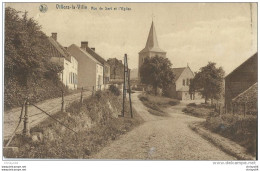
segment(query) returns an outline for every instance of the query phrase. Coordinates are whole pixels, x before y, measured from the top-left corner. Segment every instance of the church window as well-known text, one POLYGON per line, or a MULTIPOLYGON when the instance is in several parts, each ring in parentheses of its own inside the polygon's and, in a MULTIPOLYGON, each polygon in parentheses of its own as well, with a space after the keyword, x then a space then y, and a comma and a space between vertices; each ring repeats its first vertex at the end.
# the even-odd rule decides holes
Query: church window
POLYGON ((185 86, 185 79, 183 79, 183 86, 185 86))

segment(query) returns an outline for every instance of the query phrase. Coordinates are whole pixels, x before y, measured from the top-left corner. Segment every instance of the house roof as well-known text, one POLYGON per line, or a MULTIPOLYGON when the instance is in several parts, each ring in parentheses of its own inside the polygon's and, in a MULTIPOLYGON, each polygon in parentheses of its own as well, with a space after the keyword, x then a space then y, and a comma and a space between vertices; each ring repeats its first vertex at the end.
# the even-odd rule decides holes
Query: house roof
POLYGON ((87 47, 84 49, 92 56, 97 60, 104 65, 106 62, 107 61, 103 58, 93 50, 91 48, 87 47))
POLYGON ((159 46, 157 38, 155 29, 153 21, 149 32, 149 33, 145 48, 138 53, 151 52, 157 52, 166 53, 166 52, 162 50, 159 46))
POLYGON ((99 64, 103 65, 102 64, 101 62, 100 62, 85 50, 81 48, 74 44, 73 44, 69 46, 68 49, 71 53, 73 53, 76 58, 79 54, 78 55, 78 51, 79 53, 81 52, 82 53, 87 57, 91 59, 99 64), (76 49, 77 51, 71 51, 71 49, 76 49))
POLYGON ((254 58, 258 58, 258 53, 257 52, 249 58, 244 62, 241 64, 226 76, 225 79, 229 77, 231 76, 229 75, 231 75, 238 70, 244 65, 247 65, 245 64, 252 60, 254 60, 254 58))
POLYGON ((186 68, 187 67, 184 67, 180 68, 172 68, 174 75, 175 75, 174 82, 178 80, 178 79, 182 73, 186 68))
POLYGON ((258 84, 257 82, 251 86, 247 89, 238 95, 234 98, 233 97, 232 101, 241 102, 249 102, 251 100, 257 101, 257 92, 258 84))
POLYGON ((50 56, 53 57, 63 57, 69 61, 71 61, 71 54, 60 44, 51 37, 48 37, 49 42, 50 44, 49 43, 49 48, 50 56))

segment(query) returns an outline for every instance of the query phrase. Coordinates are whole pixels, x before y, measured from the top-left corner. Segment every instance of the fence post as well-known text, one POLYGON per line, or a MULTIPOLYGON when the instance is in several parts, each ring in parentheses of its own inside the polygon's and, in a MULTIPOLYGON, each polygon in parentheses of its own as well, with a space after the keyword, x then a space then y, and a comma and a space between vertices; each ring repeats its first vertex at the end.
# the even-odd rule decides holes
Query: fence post
POLYGON ((62 99, 61 108, 61 112, 64 112, 64 91, 62 89, 62 99))
POLYGON ((220 116, 221 114, 221 105, 219 105, 219 112, 218 110, 220 116))
POLYGON ((246 115, 246 103, 244 103, 244 118, 246 115))
POLYGON ((92 95, 93 97, 95 94, 95 86, 93 86, 92 95))
POLYGON ((83 86, 81 90, 80 102, 82 105, 83 101, 83 86))
POLYGON ((232 112, 234 116, 235 110, 235 104, 232 103, 232 112))
POLYGON ((25 105, 25 110, 24 121, 24 125, 23 134, 26 136, 30 136, 30 132, 29 119, 28 111, 29 103, 27 98, 25 105))

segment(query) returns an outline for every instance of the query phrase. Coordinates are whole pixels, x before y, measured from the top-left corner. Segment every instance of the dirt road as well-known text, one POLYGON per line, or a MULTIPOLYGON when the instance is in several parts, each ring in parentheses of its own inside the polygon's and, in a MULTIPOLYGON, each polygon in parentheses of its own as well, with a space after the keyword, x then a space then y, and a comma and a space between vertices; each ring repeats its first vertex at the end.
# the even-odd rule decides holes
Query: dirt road
POLYGON ((203 121, 203 119, 198 118, 186 115, 181 112, 181 109, 186 106, 183 104, 167 109, 167 111, 170 115, 170 117, 160 117, 149 114, 146 107, 139 100, 136 92, 133 96, 133 105, 137 111, 144 119, 145 123, 126 134, 122 136, 111 144, 103 149, 92 158, 97 159, 129 159, 136 160, 134 159, 161 160, 234 160, 237 159, 225 153, 203 138, 191 130, 188 126, 189 123, 199 121, 203 121))
MULTIPOLYGON (((19 108, 15 108, 9 111, 5 112, 4 113, 4 139, 8 139, 11 135, 15 129, 18 123, 20 114, 21 114, 21 107, 19 108)), ((45 111, 51 114, 55 114, 57 112, 61 110, 61 98, 56 98, 48 100, 39 103, 36 105, 45 111)), ((30 118, 30 127, 32 127, 36 125, 41 122, 48 117, 48 116, 43 113, 31 105, 28 110, 29 116, 33 116, 31 117, 30 118)), ((78 94, 72 94, 64 97, 65 102, 65 106, 74 101, 80 99, 80 93, 76 93, 78 94)), ((89 96, 91 93, 90 91, 86 91, 82 94, 84 98, 89 96)), ((23 122, 22 122, 19 127, 18 132, 22 130, 23 128, 23 122)))

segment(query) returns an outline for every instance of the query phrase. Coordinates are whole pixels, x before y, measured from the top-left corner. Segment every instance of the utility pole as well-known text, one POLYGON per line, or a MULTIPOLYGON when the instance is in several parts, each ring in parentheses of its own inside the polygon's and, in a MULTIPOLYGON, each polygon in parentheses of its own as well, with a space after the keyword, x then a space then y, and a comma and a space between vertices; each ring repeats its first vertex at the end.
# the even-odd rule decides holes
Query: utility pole
POLYGON ((124 77, 123 92, 123 106, 122 117, 124 117, 125 113, 125 104, 126 94, 128 90, 129 96, 129 100, 130 110, 131 118, 133 118, 132 107, 131 98, 131 94, 130 79, 130 73, 128 68, 127 55, 128 54, 125 54, 124 59, 124 77))

